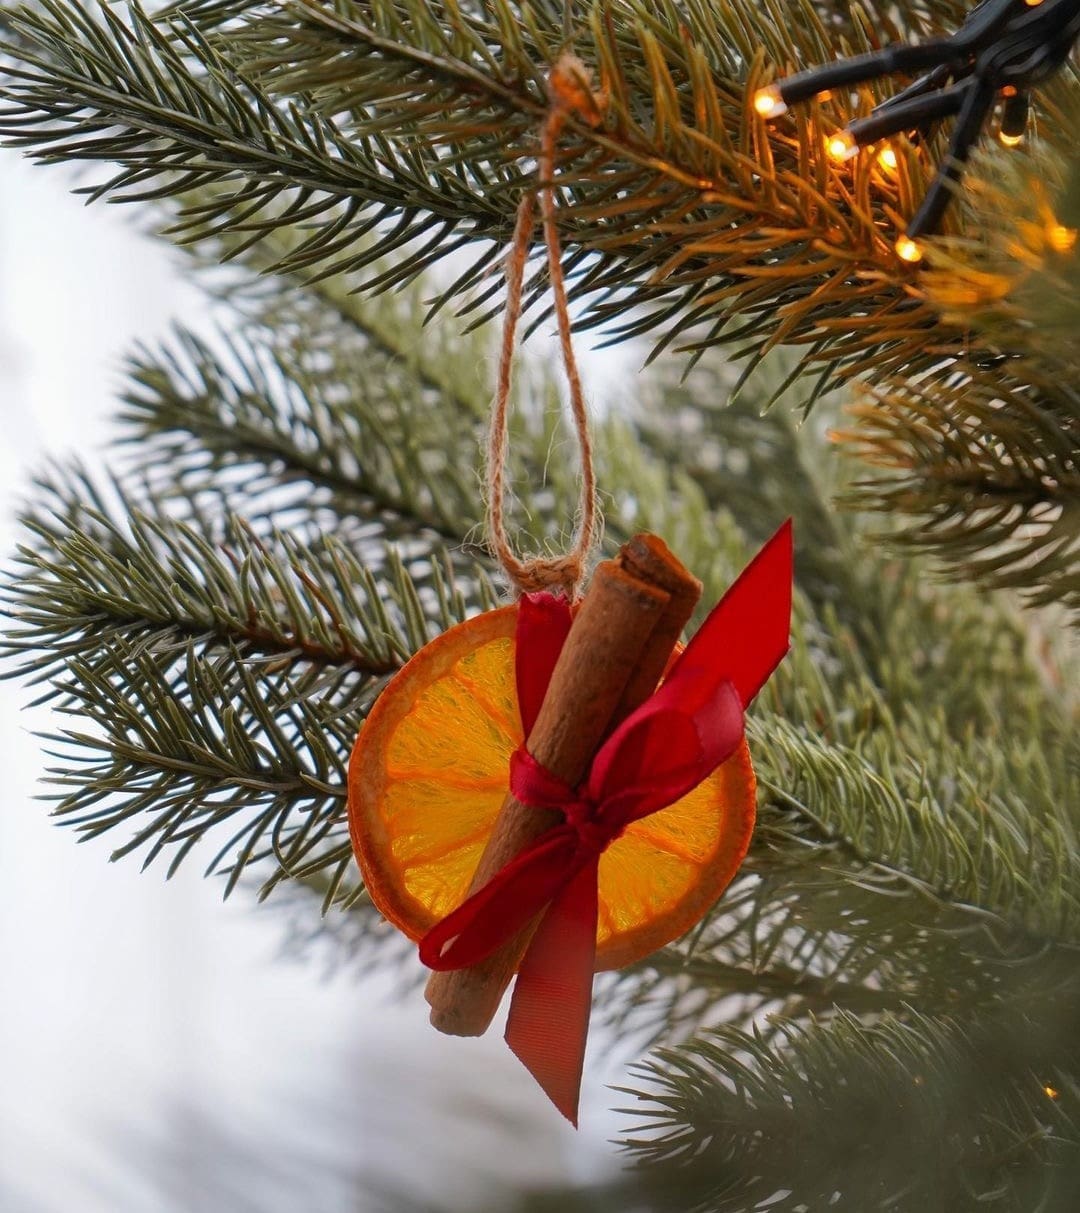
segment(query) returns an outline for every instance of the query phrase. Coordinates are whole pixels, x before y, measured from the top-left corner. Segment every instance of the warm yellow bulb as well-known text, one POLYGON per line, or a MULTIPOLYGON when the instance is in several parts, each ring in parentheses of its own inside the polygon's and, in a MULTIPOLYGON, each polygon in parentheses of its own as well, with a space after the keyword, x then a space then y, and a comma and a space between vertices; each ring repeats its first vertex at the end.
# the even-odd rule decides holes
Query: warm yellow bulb
POLYGON ((1014 147, 1019 145, 1023 140, 1023 133, 1013 134, 1009 134, 1003 131, 999 131, 998 136, 1000 143, 1006 147, 1014 147))
POLYGON ((1055 1100, 1059 1098, 1059 1094, 1058 1090, 1049 1085, 1045 1085, 1043 1088, 1044 1092, 1050 1100, 1055 1100))
POLYGON ((889 145, 885 145, 877 154, 877 161, 880 167, 887 171, 891 172, 896 170, 898 166, 898 158, 895 149, 889 145))
POLYGON ((827 148, 829 156, 835 161, 841 163, 851 159, 858 151, 858 146, 849 132, 841 130, 829 138, 827 148))
POLYGON ((1036 7, 1044 1, 1042 0, 1025 0, 1025 3, 1030 7, 1036 7))
POLYGON ((1054 222, 1046 228, 1046 234, 1047 242, 1053 250, 1059 253, 1069 253, 1075 248, 1077 241, 1077 230, 1054 222))
POLYGON ((760 89, 755 93, 753 104, 756 112, 764 118, 775 118, 785 113, 788 108, 782 97, 778 86, 774 84, 760 89))
POLYGON ((918 243, 905 234, 898 238, 895 243, 895 251, 902 260, 909 263, 916 263, 922 259, 923 253, 918 243))

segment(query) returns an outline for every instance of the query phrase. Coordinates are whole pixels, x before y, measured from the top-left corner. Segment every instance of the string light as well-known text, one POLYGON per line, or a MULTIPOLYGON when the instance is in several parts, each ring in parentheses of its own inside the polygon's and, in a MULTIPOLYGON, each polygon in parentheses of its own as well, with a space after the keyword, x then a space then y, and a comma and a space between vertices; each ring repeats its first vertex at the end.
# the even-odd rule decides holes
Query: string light
POLYGON ((1046 239, 1051 248, 1057 253, 1071 253, 1077 244, 1077 230, 1058 223, 1049 224, 1046 230, 1046 239))
POLYGON ((1027 125, 1029 108, 1029 99, 1026 93, 1019 93, 1014 89, 1012 94, 1007 96, 1004 102, 998 136, 1000 142, 1007 147, 1015 147, 1023 140, 1027 125))
POLYGON ((842 130, 830 137, 828 141, 827 148, 830 158, 839 163, 845 162, 857 154, 859 147, 851 133, 846 130, 842 130))
POLYGON ((877 154, 877 162, 881 168, 889 172, 895 171, 898 166, 898 157, 894 148, 889 145, 884 145, 877 154))
POLYGON ((774 84, 759 89, 755 94, 753 103, 755 111, 761 116, 768 119, 779 117, 787 111, 788 107, 782 98, 779 87, 774 84))
POLYGON ((919 244, 908 235, 904 234, 897 239, 894 246, 896 252, 900 259, 911 264, 919 262, 923 256, 923 251, 919 244))
POLYGON ((1051 1086, 1049 1085, 1044 1085, 1043 1088, 1044 1093, 1052 1100, 1057 1100, 1059 1097, 1059 1091, 1051 1086))
POLYGON ((1021 6, 1014 0, 979 0, 953 35, 912 43, 900 42, 787 77, 754 95, 755 112, 767 118, 779 116, 792 106, 832 90, 843 90, 898 72, 915 78, 912 82, 825 142, 831 158, 843 163, 860 148, 876 144, 902 132, 915 131, 924 142, 943 119, 956 118, 947 151, 905 233, 912 243, 904 260, 913 260, 914 241, 938 228, 973 148, 989 125, 999 96, 1004 100, 999 137, 1005 146, 1013 147, 1022 140, 1027 122, 1028 90, 1041 85, 1067 61, 1080 34, 1080 0, 1028 0, 1021 6))

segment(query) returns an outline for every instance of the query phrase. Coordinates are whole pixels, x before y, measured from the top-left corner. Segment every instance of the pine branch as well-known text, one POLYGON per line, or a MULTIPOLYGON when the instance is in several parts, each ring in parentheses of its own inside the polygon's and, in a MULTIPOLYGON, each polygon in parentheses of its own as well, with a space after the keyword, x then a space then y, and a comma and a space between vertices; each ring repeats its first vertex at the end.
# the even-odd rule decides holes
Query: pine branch
POLYGON ((127 497, 119 518, 81 500, 89 482, 84 474, 41 485, 56 500, 53 510, 28 515, 22 520, 36 542, 22 546, 15 618, 21 627, 11 635, 8 648, 32 650, 34 658, 16 672, 49 678, 57 663, 109 630, 152 629, 164 650, 189 638, 208 643, 225 640, 256 656, 294 658, 317 665, 348 666, 367 676, 385 676, 428 637, 426 621, 413 603, 399 611, 359 558, 331 537, 324 537, 317 554, 291 534, 273 535, 274 553, 237 518, 222 519, 224 538, 218 542, 194 526, 138 507, 127 497))
POLYGON ((872 509, 911 522, 889 535, 891 542, 934 552, 953 576, 964 576, 994 588, 1016 588, 1034 605, 1059 602, 1076 614, 1080 609, 1080 396, 1068 377, 1033 389, 1036 377, 1026 365, 1008 364, 998 369, 996 384, 961 362, 944 375, 915 382, 895 382, 866 394, 865 402, 851 409, 855 426, 841 435, 854 453, 881 473, 865 475, 853 484, 847 500, 859 509, 872 509))
MULTIPOLYGON (((772 717, 759 721, 751 744, 764 797, 750 854, 741 875, 699 927, 682 940, 618 976, 604 1003, 610 1022, 654 1043, 671 1041, 716 1024, 760 1024, 766 1014, 795 1019, 843 1008, 862 1014, 905 1006, 931 1013, 980 1014, 980 1009, 1013 999, 1036 1011, 1061 966, 1075 972, 1075 846, 1061 871, 1046 874, 1047 906, 1027 874, 1047 854, 1044 829, 1027 854, 1015 834, 1018 817, 1028 829, 1050 815, 1044 801, 1007 805, 1008 816, 986 799, 983 783, 969 800, 962 791, 946 804, 914 797, 888 766, 903 752, 932 753, 932 748, 874 732, 863 734, 863 745, 891 750, 894 757, 864 772, 865 816, 845 800, 854 789, 830 784, 844 756, 803 726, 787 728, 799 738, 799 773, 774 773, 773 758, 784 728, 772 717), (1070 944, 1053 945, 1046 937, 1062 924, 1053 918, 1053 906, 1071 917, 1070 944), (945 886, 940 873, 950 867, 966 873, 972 894, 965 899, 960 880, 945 886), (809 810, 788 791, 817 778, 822 781, 807 798, 809 810)), ((950 771, 979 770, 947 750, 941 765, 950 771)), ((1070 809, 1051 822, 1050 832, 1075 829, 1070 809)))
MULTIPOLYGON (((823 158, 817 111, 798 116, 793 130, 765 128, 744 108, 764 51, 775 63, 827 56, 829 39, 809 5, 784 17, 748 3, 696 15, 694 42, 673 6, 641 10, 627 0, 577 31, 611 98, 601 130, 575 125, 560 171, 568 274, 589 306, 580 322, 603 324, 618 338, 652 331, 697 353, 720 340, 736 344, 750 365, 777 342, 795 343, 823 372, 816 391, 843 376, 868 379, 900 433, 865 425, 854 445, 865 456, 898 460, 910 471, 896 486, 870 480, 860 501, 917 518, 908 538, 952 558, 970 575, 1030 590, 1034 601, 1073 600, 1072 469, 1052 464, 1018 483, 989 443, 961 476, 946 476, 918 443, 894 394, 925 372, 989 398, 998 388, 998 351, 972 349, 961 327, 943 327, 931 297, 910 289, 887 237, 928 167, 914 154, 902 156, 895 178, 882 178, 868 158, 839 172, 823 158)), ((90 190, 117 198, 187 197, 171 229, 174 239, 233 243, 234 252, 271 238, 285 226, 297 235, 271 264, 284 271, 366 275, 377 288, 400 284, 459 247, 505 238, 544 99, 542 75, 562 38, 561 9, 533 8, 525 22, 504 2, 481 14, 412 0, 398 9, 344 2, 334 11, 300 0, 286 10, 210 5, 149 18, 135 9, 130 28, 106 13, 101 24, 55 0, 48 7, 12 17, 23 43, 9 46, 4 134, 47 159, 111 160, 124 166, 113 180, 90 190), (391 215, 397 220, 373 242, 362 237, 391 215)), ((1076 443, 1058 381, 1047 390, 1028 364, 1013 363, 1014 397, 1031 399, 1031 446, 1065 409, 1067 440, 1076 443)), ((487 245, 437 304, 482 283, 499 249, 487 245)), ((1076 82, 1070 78, 1048 96, 1049 130, 1063 129, 1076 82)), ((951 425, 948 387, 922 398, 933 426, 951 425)), ((490 315, 493 286, 484 286, 465 305, 490 315)), ((852 49, 860 49, 866 32, 857 23, 849 29, 852 49)))
MULTIPOLYGON (((598 304, 593 321, 600 323, 625 309, 624 291, 645 303, 679 292, 683 298, 631 323, 622 335, 665 323, 670 341, 687 326, 712 324, 705 341, 719 340, 729 317, 742 310, 748 317, 737 333, 741 339, 760 328, 762 341, 774 341, 761 305, 767 296, 792 286, 797 260, 809 291, 828 273, 835 285, 845 275, 819 257, 824 245, 852 235, 826 230, 852 198, 827 201, 816 192, 828 188, 823 163, 789 192, 778 159, 814 157, 817 143, 801 131, 799 145, 765 149, 743 110, 743 79, 763 43, 777 55, 791 50, 777 38, 777 24, 758 9, 729 9, 704 50, 680 41, 681 17, 673 8, 642 13, 629 5, 606 28, 594 13, 590 30, 593 53, 611 97, 608 124, 600 131, 576 130, 581 146, 569 149, 560 177, 571 195, 565 241, 602 253, 598 263, 570 254, 569 269, 580 272, 582 293, 615 302, 598 304), (768 224, 771 269, 750 270, 766 246, 748 239, 752 215, 754 231, 768 224), (765 188, 756 187, 751 165, 770 170, 765 188), (636 45, 630 50, 615 20, 623 21, 636 45), (829 223, 808 216, 819 204, 829 223), (646 257, 656 272, 642 278, 646 257), (688 91, 693 101, 684 104, 679 91, 688 91)), ((536 45, 526 53, 521 34, 506 35, 507 17, 477 36, 472 24, 455 11, 417 6, 400 15, 355 4, 334 15, 315 5, 299 4, 285 17, 254 23, 241 43, 244 60, 273 93, 313 95, 320 112, 349 115, 355 130, 390 130, 411 148, 448 145, 449 163, 503 164, 516 131, 526 145, 536 122, 536 101, 517 101, 506 114, 493 146, 465 113, 456 125, 453 104, 441 96, 442 81, 415 80, 418 59, 430 51, 409 46, 444 21, 472 47, 490 77, 492 43, 501 46, 495 95, 507 79, 535 79, 537 62, 550 62, 550 32, 525 23, 536 45), (394 80, 395 116, 377 113, 389 79, 394 80), (410 102, 417 106, 413 121, 401 119, 410 102)), ((808 53, 824 51, 823 32, 808 8, 804 20, 785 25, 785 37, 801 39, 808 53)), ((474 65, 445 55, 431 67, 457 79, 470 106, 474 65)), ((845 267, 864 256, 881 259, 883 250, 857 236, 840 258, 845 267)), ((799 318, 792 314, 782 326, 799 330, 799 318)))
MULTIPOLYGON (((1002 613, 959 596, 949 599, 955 627, 931 652, 912 648, 910 638, 941 632, 938 597, 919 590, 917 569, 903 577, 874 560, 827 517, 820 490, 821 464, 805 462, 790 419, 778 406, 771 416, 768 440, 748 447, 744 468, 726 467, 724 496, 710 502, 719 480, 691 462, 693 480, 664 466, 673 457, 653 429, 649 437, 656 456, 640 449, 634 431, 617 418, 602 427, 598 445, 603 481, 613 487, 612 536, 642 525, 665 533, 705 577, 714 600, 746 557, 746 542, 716 506, 731 506, 751 533, 770 524, 770 511, 812 502, 810 581, 816 592, 801 652, 777 686, 777 703, 797 725, 785 744, 767 748, 762 771, 783 791, 802 770, 813 792, 807 812, 788 812, 772 839, 761 870, 777 872, 778 837, 820 859, 845 846, 848 863, 830 862, 839 887, 856 901, 875 864, 889 868, 876 894, 878 907, 904 887, 912 907, 929 891, 937 903, 933 911, 912 913, 922 938, 938 945, 954 926, 932 920, 961 896, 932 864, 923 864, 903 846, 910 796, 924 789, 891 771, 907 747, 928 751, 973 728, 1000 739, 1004 716, 1042 737, 1041 690, 1027 672, 1016 629, 1002 613), (856 619, 871 611, 860 635, 840 626, 825 593, 832 568, 856 619), (981 636, 977 658, 991 674, 1009 677, 1006 699, 994 681, 971 680, 972 636, 981 636), (879 795, 890 808, 889 831, 866 840, 879 795), (913 730, 912 705, 934 722, 934 729, 913 730), (834 788, 837 765, 851 776, 834 788)), ((346 308, 332 278, 306 304, 272 320, 269 314, 227 357, 186 338, 180 355, 143 356, 129 410, 140 468, 178 467, 186 478, 178 504, 221 490, 272 523, 295 505, 291 480, 326 490, 326 515, 335 525, 365 497, 380 507, 369 515, 368 539, 394 525, 384 507, 393 505, 407 529, 440 520, 432 506, 445 492, 426 461, 433 453, 452 468, 472 460, 478 398, 401 355, 416 339, 416 315, 406 310, 379 330, 364 304, 346 308), (285 335, 269 358, 262 354, 270 323, 285 335), (429 417, 447 419, 447 432, 433 433, 429 417), (369 424, 361 436, 352 423, 358 415, 369 424), (434 384, 455 403, 447 410, 434 384)), ((799 974, 839 985, 881 980, 882 972, 862 967, 872 953, 865 941, 880 919, 868 911, 862 940, 820 904, 800 922, 785 891, 757 899, 750 947, 799 974)), ((1032 884, 1016 865, 1017 853, 993 838, 1004 857, 987 882, 968 872, 976 913, 1003 913, 1034 930, 1054 932, 1054 924, 1026 922, 1032 884)), ((1052 815, 1045 871, 1068 918, 1071 869, 1060 861, 1062 823, 1052 815)), ((958 840, 942 831, 944 801, 919 822, 935 841, 929 855, 956 859, 958 840)), ((526 467, 541 468, 558 430, 550 419, 523 442, 526 467)), ((739 439, 740 413, 702 412, 721 446, 739 439)), ((732 932, 720 931, 711 957, 718 966, 758 965, 755 955, 731 954, 732 932)), ((1030 777, 1018 751, 1005 746, 1008 786, 1030 777)), ((805 865, 786 872, 810 905, 815 880, 805 865)), ((689 398, 698 407, 719 381, 705 369, 689 398)), ((1039 806, 1065 786, 1057 773, 1041 790, 1039 806)), ((60 511, 77 533, 86 527, 71 502, 60 511)), ((898 963, 887 976, 905 989, 911 973, 898 963)), ((441 515, 448 521, 463 512, 461 493, 441 515)), ((322 543, 311 534, 312 556, 321 559, 322 543)), ((421 625, 408 641, 414 647, 427 632, 421 625)), ((745 424, 757 413, 748 393, 745 424)), ((318 604, 301 598, 300 616, 318 604)), ((567 471, 555 460, 555 484, 567 471)))
POLYGON ((1065 755, 1012 753, 1006 740, 925 747, 921 761, 897 764, 906 730, 890 741, 884 731, 866 738, 859 754, 840 746, 822 747, 784 722, 774 718, 760 728, 757 751, 773 794, 816 823, 823 837, 838 840, 887 877, 913 881, 940 899, 999 917, 1039 936, 1080 942, 1080 886, 1073 809, 1079 789, 1070 780, 1065 755))
POLYGON ((985 921, 955 906, 912 893, 911 885, 887 878, 874 865, 853 860, 839 843, 828 843, 796 813, 768 801, 760 807, 755 843, 739 877, 697 929, 681 940, 616 975, 600 999, 607 1023, 644 1045, 671 1044, 720 1025, 754 1027, 769 1038, 775 1016, 798 1022, 844 1010, 863 1016, 909 1008, 971 1014, 1002 997, 1021 967, 1037 981, 1041 945, 986 928, 985 921))
MULTIPOLYGON (((568 268, 589 322, 706 352, 684 387, 663 384, 663 422, 613 416, 596 427, 611 540, 644 526, 662 532, 719 596, 757 538, 791 510, 802 535, 796 649, 753 711, 751 733, 762 798, 754 849, 734 886, 696 932, 612 983, 611 1018, 636 1001, 655 1037, 780 1013, 801 1023, 702 1038, 647 1069, 659 1132, 632 1142, 657 1208, 844 1207, 1026 1208, 1076 1194, 1077 1124, 1078 757, 1069 689, 1074 667, 1034 655, 1007 601, 930 583, 923 564, 898 565, 867 540, 864 514, 835 519, 827 500, 851 475, 824 462, 818 442, 837 377, 864 375, 878 402, 853 441, 894 471, 850 490, 858 502, 937 521, 918 540, 964 559, 975 576, 1074 604, 1076 409, 1067 350, 1003 330, 996 303, 942 326, 948 283, 928 276, 925 298, 885 253, 926 164, 911 147, 888 182, 868 163, 837 172, 820 155, 820 112, 768 131, 744 107, 763 62, 826 58, 834 40, 812 5, 615 3, 590 10, 576 41, 611 91, 607 120, 598 132, 573 124, 560 169, 568 268), (731 340, 749 368, 780 340, 797 344, 820 369, 800 402, 818 413, 800 432, 783 394, 710 366, 707 346, 731 340), (982 504, 1005 490, 1008 509, 987 518, 982 504), (736 409, 712 406, 741 387, 736 409)), ((562 6, 298 3, 285 8, 207 0, 130 23, 51 0, 18 16, 0 79, 9 106, 0 129, 44 158, 113 161, 120 169, 97 193, 176 200, 175 237, 275 276, 260 293, 245 272, 231 281, 252 323, 224 349, 182 333, 167 347, 138 354, 127 402, 128 476, 102 490, 75 472, 42 485, 4 608, 14 621, 5 654, 71 721, 54 736, 56 812, 85 837, 123 836, 115 853, 169 858, 169 872, 203 846, 229 892, 243 878, 314 890, 324 905, 362 905, 343 819, 345 764, 358 728, 388 673, 435 633, 493 599, 486 577, 457 550, 480 514, 469 478, 486 407, 481 341, 419 324, 421 295, 353 299, 345 275, 364 274, 369 292, 400 286, 458 246, 476 253, 454 283, 432 293, 477 321, 499 305, 491 271, 529 165, 545 70, 563 40, 562 6), (282 286, 322 276, 289 300, 282 286)), ((521 511, 535 540, 547 543, 573 475, 556 409, 520 414, 521 511)), ((835 24, 856 51, 878 30, 931 29, 956 7, 920 5, 904 16, 875 1, 835 24)), ((970 247, 970 282, 996 248, 997 232, 970 247)))
MULTIPOLYGON (((980 238, 958 237, 934 241, 933 259, 922 279, 928 298, 952 324, 978 332, 981 343, 1024 357, 1026 368, 1042 367, 1044 381, 1076 376, 1076 357, 1074 335, 1080 311, 1080 259, 1075 255, 1080 212, 1080 163, 1073 149, 1059 149, 1033 134, 1025 144, 1006 155, 983 154, 964 197, 972 228, 980 238)), ((1057 119, 1065 129, 1074 129, 1080 120, 1080 89, 1072 88, 1057 119)))
MULTIPOLYGON (((488 333, 462 334, 446 323, 431 323, 442 299, 460 297, 456 283, 444 291, 433 279, 421 277, 406 283, 398 282, 399 260, 393 257, 372 264, 373 275, 362 294, 350 289, 344 275, 321 275, 313 280, 298 271, 288 274, 274 268, 295 250, 306 234, 303 225, 283 223, 253 244, 226 230, 217 238, 183 246, 199 274, 202 288, 247 320, 252 329, 267 334, 290 333, 294 349, 316 340, 338 355, 336 365, 347 366, 349 357, 383 356, 399 374, 403 367, 415 380, 414 395, 424 399, 431 393, 464 423, 486 421, 490 407, 490 381, 482 366, 491 354, 488 333), (239 271, 224 276, 217 267, 231 261, 239 271)), ((218 196, 217 190, 196 192, 207 201, 218 196)))
POLYGON ((140 470, 164 469, 172 493, 187 497, 210 485, 232 483, 242 486, 246 513, 268 509, 280 515, 299 507, 311 512, 331 507, 338 515, 385 523, 392 515, 394 529, 411 538, 425 531, 459 543, 480 517, 476 486, 461 470, 469 466, 480 428, 475 415, 459 416, 448 401, 419 389, 414 376, 390 356, 355 341, 345 345, 340 330, 303 327, 294 333, 279 331, 270 345, 266 328, 226 342, 222 353, 190 332, 178 331, 171 345, 159 351, 141 350, 128 368, 131 381, 121 418, 140 470), (422 441, 415 422, 424 414, 430 440, 422 441))
POLYGON ((353 863, 343 823, 344 766, 361 718, 390 672, 434 635, 464 617, 474 600, 493 601, 483 577, 458 586, 448 564, 424 559, 425 584, 413 580, 398 553, 388 550, 379 581, 355 552, 327 535, 315 549, 292 534, 277 532, 263 541, 236 518, 224 518, 221 539, 113 490, 121 504, 110 513, 103 494, 82 473, 41 485, 46 501, 23 520, 33 541, 20 548, 20 572, 6 588, 4 610, 13 623, 2 645, 7 657, 22 657, 10 673, 51 685, 42 697, 91 726, 63 732, 62 765, 51 773, 62 792, 56 812, 91 837, 119 827, 138 827, 116 856, 148 845, 146 863, 172 849, 170 873, 208 832, 241 822, 209 866, 228 873, 227 893, 249 867, 257 871, 273 859, 265 889, 288 877, 310 880, 329 867, 326 897, 340 897, 353 863))
MULTIPOLYGON (((135 9, 131 32, 110 16, 106 39, 88 19, 51 0, 50 17, 21 12, 15 23, 42 51, 8 70, 10 109, 0 131, 18 146, 42 148, 42 159, 111 159, 128 167, 98 191, 131 198, 150 180, 157 195, 242 175, 246 183, 232 199, 182 215, 173 234, 204 235, 230 225, 252 237, 281 223, 281 210, 258 217, 288 189, 298 190, 291 216, 325 220, 281 268, 307 267, 331 257, 326 272, 356 272, 375 255, 354 242, 393 210, 401 220, 380 243, 381 252, 402 248, 428 229, 427 245, 405 260, 401 275, 418 273, 464 238, 505 238, 524 175, 519 162, 544 108, 542 75, 563 35, 553 13, 531 8, 527 19, 502 2, 486 17, 415 0, 401 9, 350 3, 335 11, 301 1, 284 12, 246 9, 240 25, 209 41, 176 16, 160 28, 135 9), (96 140, 89 132, 107 126, 121 131, 96 140)), ((676 7, 618 5, 607 24, 598 9, 590 15, 590 53, 610 94, 607 123, 596 131, 575 123, 560 177, 570 200, 564 225, 570 275, 595 304, 592 322, 619 320, 620 336, 663 325, 665 343, 695 327, 694 349, 724 338, 762 349, 780 341, 815 342, 856 314, 864 320, 827 358, 845 373, 923 365, 932 311, 902 291, 897 262, 882 231, 922 170, 905 160, 895 184, 877 181, 866 163, 846 177, 831 170, 815 132, 816 114, 790 135, 768 131, 746 110, 745 91, 759 74, 761 52, 782 63, 796 50, 821 55, 828 40, 808 5, 795 23, 743 2, 711 16, 700 11, 700 43, 691 42, 676 7), (649 311, 627 322, 623 314, 630 291, 649 311)))
MULTIPOLYGON (((446 236, 461 222, 471 236, 505 225, 505 211, 487 198, 484 186, 414 172, 408 156, 394 153, 383 138, 342 134, 332 122, 284 105, 278 105, 179 14, 160 26, 133 4, 130 27, 108 8, 100 9, 100 23, 79 7, 52 0, 39 8, 12 11, 10 22, 33 53, 10 44, 1 97, 10 103, 0 119, 1 132, 15 147, 38 147, 45 162, 75 159, 124 165, 108 183, 85 189, 93 198, 107 193, 126 201, 172 196, 209 184, 243 180, 228 202, 244 208, 247 233, 252 231, 261 209, 287 197, 289 219, 309 221, 328 214, 330 219, 296 257, 309 263, 312 247, 331 250, 359 239, 383 219, 401 212, 402 220, 393 234, 381 237, 379 253, 384 256, 426 230, 432 214, 449 224, 446 236)), ((174 234, 209 227, 228 204, 223 202, 185 214, 174 234)))
MULTIPOLYGON (((1016 588, 1033 604, 1060 602, 1076 615, 1080 602, 1080 400, 1074 388, 1080 369, 1074 336, 1080 316, 1080 261, 1072 253, 1080 210, 1080 168, 1043 148, 1037 160, 1019 153, 996 157, 995 172, 976 179, 967 193, 973 228, 983 235, 935 242, 932 267, 922 276, 929 299, 953 322, 977 333, 986 350, 998 350, 997 357, 963 356, 913 381, 890 376, 866 391, 853 411, 854 426, 835 435, 868 469, 850 486, 849 503, 888 515, 890 542, 937 553, 942 569, 992 587, 1016 588)), ((1075 96, 1064 120, 1073 129, 1080 115, 1075 96)))
MULTIPOLYGON (((255 525, 302 526, 314 541, 327 526, 363 545, 373 537, 408 544, 413 575, 425 548, 453 543, 452 564, 462 581, 475 575, 468 556, 486 559, 476 540, 484 510, 476 461, 485 441, 487 400, 478 375, 488 362, 487 338, 459 338, 424 327, 421 302, 413 295, 381 307, 335 296, 328 283, 279 317, 272 303, 254 296, 244 303, 252 321, 221 350, 184 331, 159 351, 142 350, 130 364, 131 380, 121 418, 131 456, 129 470, 150 481, 156 494, 186 509, 185 500, 219 499, 255 525)), ((521 368, 511 427, 511 482, 516 500, 514 519, 524 547, 564 542, 552 502, 576 497, 577 461, 561 460, 551 467, 551 451, 563 436, 555 375, 521 368)), ((378 560, 368 545, 365 559, 378 560)))
MULTIPOLYGON (((801 639, 778 672, 771 706, 819 731, 828 723, 831 741, 857 746, 864 733, 899 720, 940 720, 948 737, 1006 736, 1017 720, 1037 732, 1068 736, 1071 725, 1059 721, 1064 704, 1051 705, 1044 676, 1031 654, 1031 630, 1039 618, 1018 616, 1006 598, 963 590, 944 591, 917 559, 893 560, 867 525, 874 518, 854 511, 837 515, 829 500, 850 484, 851 466, 836 460, 832 446, 835 400, 823 401, 812 419, 801 422, 794 402, 783 398, 761 413, 775 393, 774 380, 758 378, 735 399, 729 399, 732 369, 714 358, 702 363, 676 387, 659 367, 654 387, 645 379, 636 440, 645 447, 634 464, 609 473, 616 482, 651 484, 647 468, 673 467, 646 496, 639 522, 663 528, 674 523, 661 510, 675 490, 698 526, 686 528, 708 602, 717 599, 754 549, 787 516, 794 515, 798 532, 797 585, 806 602, 798 614, 801 639), (698 528, 716 536, 712 542, 695 540, 698 528)), ((1064 669, 1049 675, 1059 687, 1071 678, 1064 669)))
POLYGON ((99 644, 90 659, 68 658, 69 677, 58 680, 61 710, 78 718, 80 725, 52 736, 64 765, 49 772, 58 788, 54 814, 90 839, 122 826, 135 827, 127 842, 113 851, 113 859, 146 847, 144 867, 171 850, 170 876, 209 831, 231 831, 208 865, 206 873, 225 872, 227 896, 247 868, 273 860, 276 869, 266 888, 286 875, 297 877, 332 867, 327 902, 335 900, 351 882, 352 858, 344 822, 345 771, 342 756, 358 725, 363 699, 339 677, 331 689, 314 690, 311 675, 279 675, 258 669, 228 650, 209 659, 190 644, 171 658, 153 654, 127 638, 99 644))
POLYGON ((787 516, 798 515, 799 541, 795 557, 798 585, 818 613, 830 608, 860 638, 860 650, 873 662, 885 618, 879 579, 860 559, 855 519, 836 512, 832 498, 846 483, 840 478, 847 469, 835 459, 823 457, 820 442, 799 441, 799 424, 818 426, 832 415, 834 402, 825 398, 817 418, 810 422, 800 415, 810 407, 790 359, 782 363, 774 358, 749 378, 733 364, 706 357, 686 376, 668 364, 658 364, 636 418, 643 439, 658 457, 682 469, 700 489, 711 508, 730 510, 751 543, 763 543, 787 516), (786 469, 783 478, 774 473, 779 465, 786 469))
POLYGON ((765 1206, 782 1210, 814 1208, 972 1211, 988 1208, 1066 1210, 1076 1194, 1080 1143, 1075 1041, 1066 1020, 1050 1016, 1038 1023, 1018 1016, 992 1017, 978 1027, 946 1019, 886 1018, 872 1026, 842 1014, 827 1024, 785 1028, 783 1040, 770 1045, 752 1035, 721 1030, 680 1050, 665 1051, 638 1072, 652 1090, 636 1092, 638 1105, 625 1111, 646 1123, 626 1140, 626 1148, 645 1169, 640 1175, 656 1208, 740 1213, 765 1206))

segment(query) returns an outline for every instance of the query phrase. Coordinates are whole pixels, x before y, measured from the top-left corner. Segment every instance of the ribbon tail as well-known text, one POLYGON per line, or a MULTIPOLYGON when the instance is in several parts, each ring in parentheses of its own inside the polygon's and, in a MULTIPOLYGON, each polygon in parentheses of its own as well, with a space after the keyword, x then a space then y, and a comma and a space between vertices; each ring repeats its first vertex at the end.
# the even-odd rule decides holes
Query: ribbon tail
POLYGON ((579 1097, 591 1004, 595 960, 598 902, 597 884, 598 858, 586 864, 552 902, 530 944, 517 977, 504 1039, 563 1115, 577 1128, 579 1097))
POLYGON ((667 682, 674 682, 682 668, 705 667, 717 680, 726 679, 733 684, 744 707, 749 705, 788 651, 792 603, 793 553, 792 523, 789 518, 763 546, 728 590, 692 639, 671 670, 667 682))
POLYGON ((429 930, 420 941, 420 960, 435 971, 465 968, 481 962, 520 931, 555 897, 566 882, 566 867, 576 846, 572 831, 565 827, 555 827, 494 875, 490 881, 429 930))

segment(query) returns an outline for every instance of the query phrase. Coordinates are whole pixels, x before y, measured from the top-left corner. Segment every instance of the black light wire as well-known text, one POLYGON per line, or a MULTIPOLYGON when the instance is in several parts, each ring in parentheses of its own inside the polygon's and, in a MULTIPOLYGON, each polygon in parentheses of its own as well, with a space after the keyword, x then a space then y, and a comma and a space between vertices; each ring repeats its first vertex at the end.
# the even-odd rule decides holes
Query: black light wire
POLYGON ((914 44, 899 43, 793 75, 759 92, 754 105, 766 117, 780 116, 788 107, 835 88, 860 84, 893 73, 925 73, 897 94, 877 106, 868 117, 850 122, 843 132, 853 151, 905 130, 925 136, 932 124, 955 115, 956 122, 946 155, 905 233, 909 243, 934 231, 941 221, 964 165, 984 129, 999 95, 1006 96, 1000 129, 1006 143, 1017 143, 1026 125, 1030 89, 1044 82, 1065 63, 1080 32, 1080 0, 1044 0, 1032 6, 1024 0, 981 0, 955 34, 914 44))

